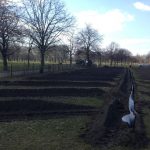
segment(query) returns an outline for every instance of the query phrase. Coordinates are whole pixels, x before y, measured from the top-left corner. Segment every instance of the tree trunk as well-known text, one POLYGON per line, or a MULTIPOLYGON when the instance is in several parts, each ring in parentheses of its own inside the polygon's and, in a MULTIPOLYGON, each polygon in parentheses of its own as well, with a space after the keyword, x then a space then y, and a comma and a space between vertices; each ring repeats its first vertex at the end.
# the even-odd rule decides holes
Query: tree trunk
POLYGON ((45 52, 43 51, 41 51, 41 60, 40 69, 40 73, 43 73, 44 72, 45 60, 44 61, 45 52))
POLYGON ((72 65, 72 52, 70 50, 70 68, 72 65))
POLYGON ((30 67, 30 50, 28 50, 28 70, 30 67))
POLYGON ((7 59, 7 55, 6 54, 2 54, 3 64, 3 71, 8 71, 8 66, 7 59))
POLYGON ((110 66, 112 66, 113 61, 111 57, 110 62, 110 66))
POLYGON ((100 53, 100 67, 102 64, 102 57, 100 53))
POLYGON ((87 47, 86 55, 86 59, 89 63, 90 58, 89 57, 89 47, 87 47))

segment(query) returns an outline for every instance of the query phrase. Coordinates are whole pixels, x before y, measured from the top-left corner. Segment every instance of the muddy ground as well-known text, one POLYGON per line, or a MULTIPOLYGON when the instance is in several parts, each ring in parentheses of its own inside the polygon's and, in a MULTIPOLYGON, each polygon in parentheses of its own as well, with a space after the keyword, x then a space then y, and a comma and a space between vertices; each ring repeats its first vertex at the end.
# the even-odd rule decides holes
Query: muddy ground
POLYGON ((48 87, 46 86, 53 87, 61 86, 64 87, 78 87, 76 86, 83 87, 110 87, 114 86, 114 84, 110 82, 104 81, 75 81, 59 80, 60 81, 56 80, 32 80, 32 82, 29 80, 15 80, 11 81, 5 80, 7 81, 0 81, 0 85, 3 86, 11 87, 12 86, 32 86, 30 87, 35 86, 41 86, 48 87))
POLYGON ((88 106, 73 105, 61 103, 44 101, 40 100, 40 98, 45 97, 51 97, 64 96, 71 97, 69 96, 80 97, 97 97, 102 96, 106 94, 107 90, 102 89, 101 87, 109 87, 110 89, 114 87, 117 79, 119 83, 119 79, 124 70, 123 68, 91 68, 89 69, 84 69, 68 72, 52 74, 36 75, 24 77, 19 77, 11 80, 5 79, 0 81, 0 120, 7 118, 9 121, 9 118, 14 120, 17 115, 21 116, 21 115, 25 116, 26 115, 31 117, 33 115, 39 114, 43 115, 48 114, 52 115, 57 114, 61 115, 66 114, 88 114, 99 111, 96 108, 88 106), (37 100, 32 100, 33 97, 37 100), (112 80, 114 82, 112 85, 112 80), (9 100, 6 99, 9 98, 9 100), (10 99, 13 98, 13 100, 10 99))
MULTIPOLYGON (((90 142, 93 145, 104 148, 104 147, 109 149, 116 146, 120 146, 127 147, 130 149, 138 149, 146 147, 148 143, 148 139, 145 132, 143 120, 142 115, 142 113, 138 106, 139 105, 137 102, 136 107, 136 112, 137 110, 138 114, 136 117, 136 124, 134 130, 133 128, 129 128, 127 124, 122 122, 121 117, 129 113, 128 106, 128 99, 131 89, 132 84, 134 84, 135 90, 136 91, 136 85, 134 79, 134 77, 131 71, 127 69, 123 79, 122 80, 122 81, 118 87, 112 91, 111 95, 108 96, 107 99, 112 99, 111 103, 108 104, 110 105, 105 105, 101 111, 101 113, 100 113, 92 124, 88 126, 88 130, 86 132, 83 136, 84 137, 86 142, 90 142)), ((136 92, 135 93, 136 96, 136 92)))
POLYGON ((85 69, 79 70, 68 72, 59 73, 53 74, 47 74, 40 76, 39 75, 37 76, 34 75, 34 76, 27 77, 26 80, 54 80, 61 81, 59 80, 76 81, 114 81, 117 76, 120 74, 117 74, 123 72, 123 68, 115 68, 117 67, 108 68, 102 67, 104 68, 100 68, 96 69, 98 68, 85 69))
POLYGON ((70 72, 51 74, 38 75, 30 76, 17 80, 13 80, 9 81, 5 79, 5 81, 0 81, 1 88, 0 91, 0 97, 2 98, 0 101, 0 120, 12 120, 26 116, 26 119, 33 119, 36 114, 43 116, 55 115, 76 114, 74 115, 80 114, 80 115, 85 113, 89 115, 95 113, 100 113, 92 120, 90 126, 88 123, 86 132, 81 136, 86 142, 90 143, 95 146, 104 147, 111 147, 117 145, 121 145, 133 148, 138 148, 146 146, 147 142, 147 138, 145 134, 143 120, 137 103, 137 110, 139 113, 138 118, 136 122, 136 126, 135 130, 129 129, 128 126, 121 121, 121 117, 126 114, 129 113, 128 108, 128 99, 130 92, 131 88, 131 84, 134 83, 136 92, 136 85, 134 82, 134 78, 131 73, 128 69, 118 68, 98 68, 84 69, 70 72), (79 96, 83 97, 90 96, 95 96, 97 97, 102 95, 106 98, 104 106, 99 110, 93 107, 59 103, 43 101, 40 100, 40 97, 49 96, 79 96), (5 100, 4 101, 5 97, 13 97, 17 99, 11 101, 5 100), (112 88, 108 91, 105 91, 99 87, 103 86, 112 88), (38 97, 37 100, 33 100, 29 97, 38 97), (16 97, 22 97, 27 100, 21 100, 16 97), (117 83, 114 85, 110 84, 113 81, 117 83), (17 88, 20 86, 26 86, 23 88, 17 88), (34 88, 34 86, 38 86, 39 88, 34 88), (40 88, 42 86, 47 86, 44 88, 40 88), (16 88, 12 87, 14 86, 19 86, 16 88), (33 87, 29 89, 28 86, 33 87), (9 86, 9 89, 6 88, 9 86))
POLYGON ((40 89, 36 88, 31 89, 27 88, 19 89, 20 88, 14 89, 10 89, 4 88, 6 89, 0 89, 0 97, 17 97, 15 96, 22 97, 28 97, 47 96, 51 97, 52 95, 52 97, 57 96, 78 96, 82 97, 93 96, 100 96, 104 94, 105 92, 105 91, 99 88, 76 88, 72 87, 68 88, 61 88, 57 87, 59 88, 44 88, 40 89))

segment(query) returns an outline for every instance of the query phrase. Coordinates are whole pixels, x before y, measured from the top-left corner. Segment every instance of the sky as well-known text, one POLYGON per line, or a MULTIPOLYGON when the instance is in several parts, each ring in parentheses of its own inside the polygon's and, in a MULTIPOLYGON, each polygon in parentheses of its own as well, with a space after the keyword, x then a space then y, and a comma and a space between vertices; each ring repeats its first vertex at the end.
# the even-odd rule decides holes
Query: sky
POLYGON ((104 38, 102 43, 102 47, 106 47, 107 46, 113 41, 118 43, 122 48, 126 48, 131 51, 134 55, 138 54, 142 55, 147 54, 150 50, 150 1, 148 0, 143 0, 139 1, 133 0, 82 0, 63 0, 69 12, 72 14, 76 17, 77 27, 80 28, 84 28, 85 24, 89 24, 94 28, 99 31, 99 33, 103 35, 104 38))
MULTIPOLYGON (((138 54, 142 55, 147 54, 150 50, 150 20, 149 22, 150 14, 150 1, 148 0, 139 0, 141 1, 135 0, 61 0, 64 2, 67 9, 76 19, 76 24, 78 29, 80 29, 84 28, 86 24, 89 24, 95 29, 102 35, 103 35, 103 39, 101 47, 104 48, 108 46, 112 41, 117 43, 119 44, 121 48, 125 48, 132 52, 133 56, 138 54)), ((16 1, 20 1, 18 0, 13 0, 16 1)))

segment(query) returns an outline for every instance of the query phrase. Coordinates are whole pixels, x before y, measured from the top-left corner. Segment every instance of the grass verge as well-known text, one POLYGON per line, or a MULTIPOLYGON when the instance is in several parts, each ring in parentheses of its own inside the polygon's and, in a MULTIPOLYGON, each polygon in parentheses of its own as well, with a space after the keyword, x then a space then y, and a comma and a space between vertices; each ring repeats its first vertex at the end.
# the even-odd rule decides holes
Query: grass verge
POLYGON ((71 117, 65 118, 44 120, 28 121, 15 122, 7 123, 0 123, 0 149, 3 150, 91 150, 93 149, 91 145, 84 143, 83 139, 79 137, 81 133, 83 133, 86 128, 86 124, 90 121, 89 117, 82 116, 84 117, 71 117))

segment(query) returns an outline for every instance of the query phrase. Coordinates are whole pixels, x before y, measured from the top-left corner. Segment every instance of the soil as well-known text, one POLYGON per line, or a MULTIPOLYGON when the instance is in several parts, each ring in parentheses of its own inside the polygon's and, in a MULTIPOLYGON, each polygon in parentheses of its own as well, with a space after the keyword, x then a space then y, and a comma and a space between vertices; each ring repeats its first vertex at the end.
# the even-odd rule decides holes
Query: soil
POLYGON ((54 80, 61 81, 59 80, 76 81, 113 81, 116 79, 113 79, 119 75, 117 74, 123 72, 124 69, 123 68, 119 68, 113 67, 115 68, 111 67, 113 68, 94 68, 79 70, 68 72, 59 73, 53 74, 47 74, 40 76, 41 75, 28 77, 25 79, 30 80, 54 80))
POLYGON ((0 92, 0 120, 6 119, 9 120, 17 118, 17 116, 26 116, 30 118, 36 115, 40 115, 44 116, 50 115, 50 116, 58 114, 58 115, 71 114, 90 114, 97 113, 97 109, 89 106, 82 106, 51 102, 45 101, 40 101, 40 97, 63 96, 75 96, 81 97, 98 96, 105 95, 106 92, 99 87, 103 86, 110 86, 110 82, 109 84, 108 81, 118 77, 122 73, 124 69, 122 68, 92 68, 88 69, 83 69, 69 72, 52 74, 36 75, 24 77, 17 78, 9 80, 1 80, 0 83, 1 87, 0 92), (7 97, 11 98, 14 97, 12 101, 4 100, 8 98, 7 97), (29 99, 33 96, 36 100, 29 99), (78 85, 80 87, 73 87, 78 85), (28 86, 32 86, 29 89, 28 86), (68 87, 62 87, 64 86, 70 86, 68 87), (16 85, 19 87, 14 87, 16 85), (55 87, 50 87, 53 85, 55 87), (101 79, 105 79, 104 81, 101 79))
POLYGON ((31 86, 47 86, 50 84, 58 87, 52 88, 43 88, 39 89, 35 88, 13 89, 15 88, 10 89, 4 88, 0 89, 0 97, 15 97, 17 100, 8 101, 0 101, 0 121, 6 120, 8 121, 22 118, 32 119, 37 118, 34 116, 42 116, 41 118, 58 115, 59 116, 68 114, 75 115, 87 114, 88 115, 98 113, 97 118, 89 125, 85 134, 81 135, 87 142, 93 145, 101 147, 110 147, 116 145, 121 145, 129 147, 136 148, 144 147, 147 143, 147 138, 145 134, 144 127, 143 119, 137 104, 137 110, 139 113, 134 130, 128 128, 127 124, 125 124, 121 121, 121 117, 125 114, 129 113, 128 108, 128 98, 130 93, 132 82, 135 86, 135 95, 136 93, 136 87, 132 73, 128 69, 118 68, 95 68, 79 70, 70 72, 51 74, 38 75, 30 76, 23 78, 23 81, 0 81, 1 86, 6 85, 5 87, 14 85, 31 86), (104 106, 98 111, 95 107, 66 104, 53 102, 42 101, 38 98, 44 96, 101 96, 101 95, 105 96, 106 100, 104 106), (104 91, 100 89, 98 85, 101 86, 102 82, 115 81, 121 74, 125 74, 121 81, 118 82, 118 86, 114 88, 109 93, 104 91), (25 97, 26 100, 19 101, 16 97, 25 97), (29 99, 30 96, 34 97, 38 97, 37 101, 35 100, 29 99), (73 87, 70 85, 83 86, 82 88, 73 87), (61 88, 60 86, 71 86, 69 87, 61 88), (90 85, 95 86, 91 89, 90 85))
POLYGON ((47 88, 37 89, 39 88, 31 89, 27 88, 21 89, 0 89, 0 97, 35 97, 40 96, 38 97, 45 96, 53 97, 56 96, 77 96, 84 97, 93 96, 91 97, 96 96, 100 96, 104 94, 105 92, 104 90, 97 88, 71 88, 73 87, 69 88, 61 88, 57 87, 59 88, 47 88))
POLYGON ((128 99, 131 89, 133 83, 136 91, 136 88, 134 79, 133 75, 130 70, 127 69, 123 79, 122 80, 121 84, 113 91, 111 92, 112 96, 108 96, 107 99, 112 99, 111 103, 107 103, 103 108, 104 113, 100 113, 95 121, 89 125, 87 131, 83 136, 85 138, 86 142, 90 143, 93 145, 101 147, 109 148, 115 146, 123 146, 131 148, 135 148, 137 149, 145 147, 148 143, 148 138, 146 137, 142 115, 137 104, 137 112, 140 112, 137 116, 135 127, 136 128, 129 128, 127 124, 122 122, 121 117, 122 119, 122 116, 129 113, 128 106, 128 99))
POLYGON ((56 86, 72 87, 76 86, 83 87, 110 87, 114 86, 111 82, 95 81, 75 81, 59 80, 60 81, 56 80, 31 80, 33 81, 29 80, 21 80, 9 81, 5 80, 7 81, 0 81, 0 85, 3 86, 21 86, 19 85, 24 86, 43 86, 47 87, 45 86, 53 87, 51 86, 58 87, 56 86))
POLYGON ((89 106, 77 105, 54 102, 50 102, 41 100, 35 100, 29 99, 27 100, 18 100, 0 101, 0 121, 4 121, 19 120, 17 119, 22 120, 25 118, 30 120, 31 119, 41 118, 43 119, 49 116, 57 116, 61 117, 64 115, 92 115, 98 112, 99 111, 97 108, 89 106))
POLYGON ((146 80, 150 80, 150 66, 142 66, 144 67, 139 67, 137 71, 137 73, 139 73, 141 79, 146 80))

